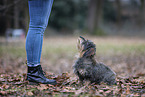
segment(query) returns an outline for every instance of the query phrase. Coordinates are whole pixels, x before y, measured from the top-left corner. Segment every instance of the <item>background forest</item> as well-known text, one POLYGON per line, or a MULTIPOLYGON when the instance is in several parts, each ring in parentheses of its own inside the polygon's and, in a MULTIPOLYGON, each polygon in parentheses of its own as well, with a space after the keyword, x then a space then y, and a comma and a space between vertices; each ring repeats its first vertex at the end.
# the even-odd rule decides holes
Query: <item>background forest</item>
MULTIPOLYGON (((51 14, 49 21, 48 29, 53 29, 50 31, 46 32, 46 34, 73 34, 84 33, 98 35, 117 35, 140 36, 144 35, 144 28, 145 22, 144 24, 145 18, 145 1, 143 0, 55 0, 53 6, 51 14)), ((5 34, 6 30, 10 28, 15 29, 24 29, 26 34, 28 28, 29 19, 28 10, 28 5, 27 0, 22 0, 24 1, 18 0, 1 0, 0 3, 0 34, 3 35, 5 34)))

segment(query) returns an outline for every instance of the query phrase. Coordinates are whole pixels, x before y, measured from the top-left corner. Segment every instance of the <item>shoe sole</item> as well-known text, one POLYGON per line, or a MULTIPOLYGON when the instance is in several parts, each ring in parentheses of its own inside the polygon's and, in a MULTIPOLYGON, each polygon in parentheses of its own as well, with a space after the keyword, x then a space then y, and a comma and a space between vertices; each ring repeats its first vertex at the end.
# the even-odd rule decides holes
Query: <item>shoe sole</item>
POLYGON ((40 83, 33 82, 29 82, 29 85, 38 85, 40 83))
MULTIPOLYGON (((36 85, 40 84, 40 83, 34 82, 29 82, 30 85, 36 85)), ((42 84, 47 84, 56 85, 58 83, 41 83, 42 84)))

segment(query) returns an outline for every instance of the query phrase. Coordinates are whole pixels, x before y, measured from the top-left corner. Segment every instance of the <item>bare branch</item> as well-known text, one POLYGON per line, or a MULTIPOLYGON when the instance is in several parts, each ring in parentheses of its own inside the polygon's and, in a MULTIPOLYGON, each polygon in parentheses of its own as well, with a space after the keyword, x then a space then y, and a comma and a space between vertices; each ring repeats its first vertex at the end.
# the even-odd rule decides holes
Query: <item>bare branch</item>
POLYGON ((23 0, 15 0, 14 2, 8 5, 7 5, 2 6, 1 4, 0 9, 0 11, 3 11, 9 9, 9 8, 14 6, 19 3, 21 2, 19 1, 24 2, 26 0, 21 1, 23 0))

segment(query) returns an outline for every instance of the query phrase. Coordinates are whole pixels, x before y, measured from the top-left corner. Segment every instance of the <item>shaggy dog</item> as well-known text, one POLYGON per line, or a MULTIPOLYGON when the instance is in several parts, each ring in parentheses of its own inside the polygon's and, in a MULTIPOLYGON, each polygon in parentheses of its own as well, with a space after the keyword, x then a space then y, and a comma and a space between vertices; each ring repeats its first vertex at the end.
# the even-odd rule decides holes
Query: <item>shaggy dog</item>
POLYGON ((96 51, 96 47, 94 43, 92 41, 88 40, 87 40, 84 38, 80 36, 78 39, 78 43, 77 45, 79 52, 79 57, 75 63, 73 67, 74 69, 74 73, 78 76, 80 81, 82 81, 82 82, 86 80, 87 82, 87 80, 91 82, 91 83, 95 83, 100 84, 100 82, 103 82, 109 84, 107 85, 111 85, 116 84, 116 79, 115 81, 116 75, 116 73, 110 68, 104 64, 96 61, 95 58, 96 51))

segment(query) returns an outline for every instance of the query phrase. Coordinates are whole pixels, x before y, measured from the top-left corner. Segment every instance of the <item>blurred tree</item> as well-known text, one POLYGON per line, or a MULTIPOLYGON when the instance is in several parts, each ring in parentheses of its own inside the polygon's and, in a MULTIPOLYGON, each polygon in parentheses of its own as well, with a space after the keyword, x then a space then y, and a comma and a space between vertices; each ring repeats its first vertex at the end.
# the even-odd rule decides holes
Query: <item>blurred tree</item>
POLYGON ((96 33, 97 35, 97 32, 96 32, 98 28, 99 24, 100 23, 102 19, 102 15, 103 7, 104 0, 91 0, 89 1, 88 10, 88 30, 91 34, 95 34, 96 33))
POLYGON ((6 11, 3 11, 4 7, 2 7, 7 5, 7 0, 0 0, 0 33, 1 31, 0 35, 4 35, 3 31, 4 32, 6 28, 6 25, 10 26, 9 22, 7 21, 9 20, 4 20, 7 18, 2 15, 6 13, 6 11))
MULTIPOLYGON (((49 26, 57 30, 59 30, 59 32, 70 32, 70 33, 77 29, 81 30, 85 30, 87 27, 87 29, 90 34, 94 34, 99 35, 103 33, 104 33, 102 29, 104 24, 108 23, 113 25, 113 24, 117 23, 119 25, 125 23, 134 23, 135 25, 139 25, 136 23, 143 24, 144 24, 145 20, 145 1, 143 0, 55 0, 52 9, 51 16, 50 14, 49 26)), ((8 28, 22 28, 26 30, 28 29, 29 18, 28 15, 28 0, 0 0, 0 25, 1 29, 0 30, 0 34, 4 34, 5 30, 8 28)))
POLYGON ((108 0, 106 0, 104 1, 103 14, 103 18, 105 22, 116 22, 116 11, 114 7, 114 4, 108 0))
POLYGON ((25 7, 24 11, 23 15, 24 13, 24 18, 22 23, 23 23, 25 31, 27 32, 29 25, 29 14, 28 9, 29 11, 28 4, 27 2, 24 3, 25 7))
POLYGON ((141 2, 140 7, 140 16, 139 20, 141 25, 145 24, 144 21, 145 23, 145 0, 140 0, 140 4, 141 2))
MULTIPOLYGON (((13 12, 14 10, 14 27, 15 29, 19 28, 19 10, 18 5, 15 5, 14 8, 13 12)), ((14 2, 16 1, 18 0, 14 0, 14 2)))
POLYGON ((49 25, 50 26, 56 29, 63 31, 73 30, 74 29, 80 28, 84 29, 83 28, 85 25, 85 19, 87 12, 86 14, 87 6, 87 0, 55 0, 54 4, 53 5, 51 14, 50 18, 49 25))
POLYGON ((27 0, 22 0, 24 1, 18 0, 0 0, 0 24, 2 28, 0 30, 1 33, 0 34, 3 35, 4 35, 7 28, 24 28, 24 25, 26 24, 23 23, 25 19, 24 20, 25 14, 24 16, 25 9, 24 9, 26 5, 25 2, 26 4, 27 0))
POLYGON ((117 23, 119 27, 121 23, 121 4, 120 0, 116 0, 117 10, 117 23))

